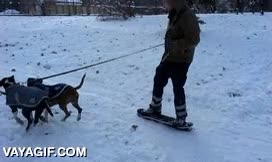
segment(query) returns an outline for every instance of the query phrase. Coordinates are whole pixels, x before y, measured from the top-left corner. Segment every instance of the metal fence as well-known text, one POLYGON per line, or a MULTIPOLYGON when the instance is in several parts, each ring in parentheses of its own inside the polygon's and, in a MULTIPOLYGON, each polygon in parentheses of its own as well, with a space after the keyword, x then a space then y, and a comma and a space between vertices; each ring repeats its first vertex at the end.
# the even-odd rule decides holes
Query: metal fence
MULTIPOLYGON (((99 3, 96 3, 96 0, 90 0, 90 3, 86 4, 82 2, 74 1, 69 1, 65 0, 61 1, 50 0, 48 1, 44 1, 44 3, 40 3, 39 4, 37 0, 19 1, 21 0, 0 0, 0 12, 1 12, 8 9, 12 9, 16 10, 25 15, 42 15, 46 16, 59 15, 82 15, 99 14, 101 10, 104 6, 99 5, 99 3)), ((132 8, 136 14, 161 14, 166 12, 165 8, 163 6, 163 1, 161 0, 148 0, 148 3, 143 3, 146 1, 144 0, 135 0, 134 5, 133 3, 132 8)))
MULTIPOLYGON (((86 15, 97 14, 101 13, 102 6, 97 4, 100 0, 80 0, 82 1, 76 0, 44 0, 43 3, 39 3, 39 0, 0 0, 0 12, 9 9, 13 9, 18 11, 24 15, 42 15, 46 16, 61 15, 86 15)), ((230 12, 235 11, 236 7, 236 0, 221 0, 223 1, 215 0, 207 0, 209 1, 201 0, 186 0, 192 3, 192 7, 199 13, 208 13, 216 11, 219 12, 230 12)), ((166 13, 164 6, 163 0, 133 0, 133 4, 132 7, 133 11, 137 14, 145 15, 156 14, 161 14, 166 13)), ((272 0, 264 0, 265 4, 265 11, 272 11, 272 0)), ((248 0, 244 0, 245 4, 244 8, 249 11, 248 2, 248 0)))

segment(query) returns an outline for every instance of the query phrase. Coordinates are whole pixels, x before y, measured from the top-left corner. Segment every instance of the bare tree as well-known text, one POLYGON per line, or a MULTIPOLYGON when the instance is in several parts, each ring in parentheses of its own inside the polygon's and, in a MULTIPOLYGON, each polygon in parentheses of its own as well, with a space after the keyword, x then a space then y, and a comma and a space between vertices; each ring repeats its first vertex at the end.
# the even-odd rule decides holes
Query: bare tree
POLYGON ((98 18, 101 20, 111 20, 116 19, 114 20, 121 19, 126 20, 130 18, 135 16, 134 7, 134 0, 106 0, 102 1, 99 1, 97 6, 99 7, 99 14, 98 18))

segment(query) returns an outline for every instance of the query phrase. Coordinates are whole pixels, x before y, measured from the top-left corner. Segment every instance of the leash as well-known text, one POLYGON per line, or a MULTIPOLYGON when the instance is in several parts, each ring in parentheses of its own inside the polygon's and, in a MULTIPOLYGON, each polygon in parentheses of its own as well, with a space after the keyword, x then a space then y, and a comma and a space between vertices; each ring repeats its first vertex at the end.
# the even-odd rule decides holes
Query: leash
POLYGON ((157 45, 153 46, 152 46, 148 48, 141 50, 128 54, 114 58, 103 61, 93 64, 82 67, 75 69, 71 70, 56 74, 48 76, 41 78, 40 79, 44 80, 60 76, 75 72, 86 69, 100 65, 115 61, 123 58, 138 54, 149 50, 157 48, 164 45, 164 43, 160 44, 157 45))

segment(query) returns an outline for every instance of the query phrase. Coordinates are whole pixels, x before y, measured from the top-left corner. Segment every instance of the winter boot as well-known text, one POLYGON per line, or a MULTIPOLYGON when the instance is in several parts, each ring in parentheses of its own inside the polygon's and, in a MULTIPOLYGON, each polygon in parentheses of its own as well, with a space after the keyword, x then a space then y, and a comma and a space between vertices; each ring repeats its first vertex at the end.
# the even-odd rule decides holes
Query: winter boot
POLYGON ((160 116, 161 114, 161 105, 157 107, 152 106, 152 104, 150 104, 149 108, 141 111, 139 112, 137 112, 143 116, 160 116))
POLYGON ((186 122, 187 112, 186 108, 186 104, 178 106, 175 106, 176 111, 176 115, 177 115, 176 119, 173 123, 174 126, 177 127, 189 127, 193 126, 193 123, 189 122, 186 122))
POLYGON ((186 120, 184 119, 177 119, 173 122, 173 126, 180 128, 185 128, 194 126, 193 125, 193 123, 191 122, 186 122, 186 120))

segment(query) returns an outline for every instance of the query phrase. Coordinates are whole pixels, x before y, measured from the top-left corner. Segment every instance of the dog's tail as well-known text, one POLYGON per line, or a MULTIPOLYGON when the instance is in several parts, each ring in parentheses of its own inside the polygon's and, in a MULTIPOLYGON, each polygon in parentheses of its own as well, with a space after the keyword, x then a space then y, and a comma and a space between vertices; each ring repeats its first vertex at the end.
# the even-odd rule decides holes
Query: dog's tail
POLYGON ((75 88, 76 90, 80 89, 83 85, 86 75, 85 73, 84 76, 83 76, 80 84, 76 87, 75 88))
POLYGON ((51 110, 47 101, 46 102, 46 109, 47 111, 50 115, 51 116, 53 117, 54 116, 51 110))

